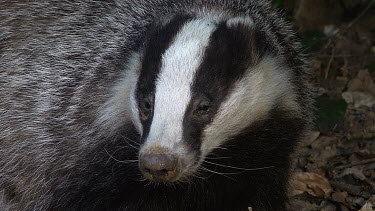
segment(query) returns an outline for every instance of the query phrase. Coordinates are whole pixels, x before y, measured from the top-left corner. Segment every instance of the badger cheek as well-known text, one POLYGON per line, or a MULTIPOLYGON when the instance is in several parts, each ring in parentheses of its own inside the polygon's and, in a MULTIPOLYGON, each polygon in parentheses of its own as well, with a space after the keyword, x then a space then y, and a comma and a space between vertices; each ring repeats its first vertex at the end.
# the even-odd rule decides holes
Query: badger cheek
POLYGON ((144 146, 142 148, 139 155, 139 168, 145 178, 151 181, 156 182, 163 182, 165 183, 178 181, 192 174, 195 170, 195 165, 197 162, 197 158, 196 153, 189 150, 184 146, 170 148, 165 146, 161 144, 153 143, 155 144, 147 144, 144 146))

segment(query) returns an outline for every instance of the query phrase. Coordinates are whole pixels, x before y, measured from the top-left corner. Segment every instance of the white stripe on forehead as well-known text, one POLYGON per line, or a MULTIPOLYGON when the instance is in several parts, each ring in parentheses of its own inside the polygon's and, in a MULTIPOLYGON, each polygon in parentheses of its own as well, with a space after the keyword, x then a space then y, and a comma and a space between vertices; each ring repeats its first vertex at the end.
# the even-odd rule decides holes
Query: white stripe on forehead
POLYGON ((183 120, 185 112, 191 98, 191 86, 196 72, 203 60, 205 48, 208 45, 210 36, 217 26, 208 20, 200 19, 193 20, 185 24, 176 36, 172 44, 166 51, 162 57, 162 65, 156 82, 156 86, 154 110, 154 114, 149 134, 145 145, 155 144, 172 149, 171 148, 182 139, 183 125, 183 120))

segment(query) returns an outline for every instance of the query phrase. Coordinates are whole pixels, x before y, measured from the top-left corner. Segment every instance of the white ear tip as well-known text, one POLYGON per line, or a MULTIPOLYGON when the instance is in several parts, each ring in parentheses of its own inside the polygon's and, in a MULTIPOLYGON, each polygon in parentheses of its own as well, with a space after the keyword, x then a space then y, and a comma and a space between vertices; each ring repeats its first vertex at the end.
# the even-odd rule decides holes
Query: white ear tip
POLYGON ((254 24, 253 19, 248 16, 238 16, 240 17, 236 17, 228 19, 226 23, 227 27, 229 28, 237 26, 240 24, 242 24, 248 26, 253 26, 254 24))

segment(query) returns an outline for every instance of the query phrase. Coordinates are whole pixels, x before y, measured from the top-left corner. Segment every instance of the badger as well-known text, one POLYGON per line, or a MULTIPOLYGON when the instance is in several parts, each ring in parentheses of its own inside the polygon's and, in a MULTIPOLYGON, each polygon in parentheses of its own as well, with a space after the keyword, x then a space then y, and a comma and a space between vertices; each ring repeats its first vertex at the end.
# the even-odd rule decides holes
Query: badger
POLYGON ((281 13, 272 9, 270 0, 115 0, 98 1, 80 0, 73 1, 43 0, 26 1, 18 0, 0 0, 0 210, 9 211, 49 210, 190 211, 221 211, 246 210, 250 207, 254 210, 285 210, 288 200, 287 191, 293 153, 297 144, 307 133, 311 126, 311 90, 305 56, 293 29, 283 18, 281 13))

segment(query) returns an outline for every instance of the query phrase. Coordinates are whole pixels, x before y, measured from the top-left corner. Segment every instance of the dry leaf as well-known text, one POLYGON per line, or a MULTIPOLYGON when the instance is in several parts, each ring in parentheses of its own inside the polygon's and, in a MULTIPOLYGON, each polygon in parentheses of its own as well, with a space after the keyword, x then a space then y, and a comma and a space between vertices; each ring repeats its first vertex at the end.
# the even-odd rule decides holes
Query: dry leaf
POLYGON ((306 192, 311 195, 314 196, 322 198, 326 198, 330 195, 333 190, 330 184, 326 178, 318 174, 306 172, 299 172, 301 173, 296 173, 294 174, 291 182, 291 186, 290 193, 292 196, 301 194, 306 192))
POLYGON ((319 205, 313 203, 306 200, 302 200, 294 199, 292 200, 291 200, 287 210, 292 211, 305 211, 318 210, 319 206, 319 205))
POLYGON ((348 193, 346 192, 335 192, 333 193, 332 194, 332 200, 337 201, 335 202, 339 202, 343 204, 346 204, 347 202, 348 193))
POLYGON ((375 209, 374 210, 375 204, 375 195, 371 197, 366 203, 359 211, 374 211, 375 209))
POLYGON ((353 104, 355 108, 358 108, 362 106, 370 107, 371 108, 374 104, 375 106, 375 98, 372 94, 364 92, 360 92, 356 91, 350 92, 349 91, 347 92, 342 93, 342 98, 349 104, 353 104))
POLYGON ((358 91, 364 92, 372 95, 375 96, 375 84, 370 74, 367 70, 362 70, 358 73, 357 77, 350 81, 349 85, 348 86, 348 90, 349 92, 358 91))
POLYGON ((363 173, 363 171, 361 167, 350 167, 352 168, 347 168, 338 176, 341 177, 348 175, 352 175, 354 178, 364 181, 362 180, 366 180, 366 176, 363 173))
POLYGON ((312 131, 307 135, 306 139, 303 140, 302 143, 303 146, 308 146, 312 144, 315 140, 317 140, 320 135, 320 132, 318 131, 312 131))

